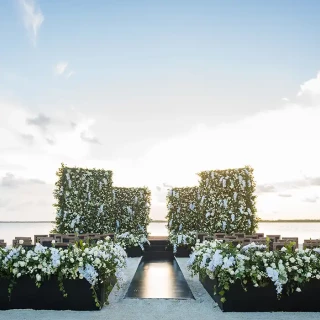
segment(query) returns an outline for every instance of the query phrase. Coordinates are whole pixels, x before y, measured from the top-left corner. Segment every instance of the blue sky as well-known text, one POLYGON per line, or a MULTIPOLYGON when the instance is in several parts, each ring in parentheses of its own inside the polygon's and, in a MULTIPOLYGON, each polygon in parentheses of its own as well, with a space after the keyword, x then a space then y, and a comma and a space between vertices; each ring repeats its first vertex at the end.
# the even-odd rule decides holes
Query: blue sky
MULTIPOLYGON (((116 182, 120 184, 159 186, 165 182, 176 185, 192 184, 196 182, 194 173, 200 170, 251 164, 256 170, 257 183, 262 191, 259 200, 260 212, 270 217, 281 215, 288 217, 296 207, 295 217, 306 211, 312 217, 320 217, 320 184, 317 179, 320 175, 317 164, 319 156, 314 147, 318 142, 320 133, 315 120, 319 115, 320 97, 320 77, 316 76, 320 68, 319 1, 94 1, 2 0, 0 7, 0 113, 0 129, 2 136, 0 143, 0 179, 13 179, 21 188, 34 179, 42 179, 48 188, 43 195, 43 201, 36 198, 28 202, 33 209, 42 202, 41 210, 51 214, 51 192, 55 171, 63 160, 70 165, 100 166, 115 170, 116 182), (308 160, 301 152, 309 154, 308 160)), ((20 205, 11 206, 15 190, 7 190, 3 181, 3 198, 0 202, 0 218, 10 210, 20 217, 22 213, 20 205)), ((155 197, 163 205, 164 191, 155 197)))

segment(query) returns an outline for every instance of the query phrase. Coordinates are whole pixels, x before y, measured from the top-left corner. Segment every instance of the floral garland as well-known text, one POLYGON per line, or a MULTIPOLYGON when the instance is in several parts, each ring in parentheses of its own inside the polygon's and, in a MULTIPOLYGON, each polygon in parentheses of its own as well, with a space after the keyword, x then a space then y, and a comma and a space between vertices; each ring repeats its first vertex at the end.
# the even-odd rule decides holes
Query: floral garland
POLYGON ((274 251, 269 251, 267 246, 263 245, 250 244, 241 248, 239 244, 236 248, 230 244, 216 240, 216 241, 197 243, 193 252, 188 262, 188 267, 191 271, 193 275, 207 276, 211 279, 217 279, 222 290, 218 293, 222 296, 221 301, 226 301, 224 295, 226 290, 229 290, 230 286, 237 281, 240 281, 245 290, 249 283, 256 287, 260 287, 265 286, 270 283, 274 285, 279 299, 285 287, 288 295, 295 291, 300 292, 303 285, 313 279, 320 280, 320 248, 302 250, 302 249, 293 250, 291 246, 285 247, 280 250, 274 251))
POLYGON ((200 203, 203 222, 203 231, 212 234, 218 232, 222 232, 230 234, 237 232, 243 232, 247 234, 251 234, 255 232, 258 222, 256 215, 256 208, 255 204, 256 196, 254 195, 255 189, 255 182, 253 178, 253 169, 248 166, 243 168, 223 170, 205 171, 198 174, 200 178, 200 182, 199 186, 202 198, 200 203))
POLYGON ((135 247, 140 246, 141 249, 144 250, 144 244, 146 243, 150 245, 150 243, 147 238, 145 234, 134 235, 134 234, 127 232, 124 233, 115 235, 115 242, 117 243, 124 248, 135 247))
POLYGON ((66 233, 108 233, 113 231, 113 215, 112 211, 113 205, 112 180, 112 171, 99 170, 95 169, 72 168, 66 167, 62 164, 61 168, 57 172, 58 179, 54 193, 56 201, 55 206, 57 210, 56 221, 56 226, 55 233, 66 233))
MULTIPOLYGON (((115 277, 118 281, 121 281, 122 271, 126 266, 126 253, 120 245, 113 243, 108 236, 105 240, 99 240, 93 245, 82 242, 72 245, 65 249, 52 247, 44 247, 37 242, 36 247, 27 249, 21 246, 9 248, 0 248, 0 276, 10 279, 9 294, 11 294, 17 279, 25 275, 31 277, 35 282, 39 288, 41 283, 53 275, 58 277, 60 289, 65 297, 66 295, 63 285, 63 279, 85 279, 90 283, 94 298, 97 306, 101 308, 96 292, 99 283, 108 283, 109 280, 115 277)), ((113 288, 107 288, 107 296, 113 288)))
POLYGON ((169 240, 170 242, 173 246, 173 252, 176 253, 179 246, 186 246, 191 247, 195 245, 196 243, 197 237, 197 233, 193 231, 189 231, 191 232, 183 233, 177 233, 179 234, 173 233, 169 233, 169 240))

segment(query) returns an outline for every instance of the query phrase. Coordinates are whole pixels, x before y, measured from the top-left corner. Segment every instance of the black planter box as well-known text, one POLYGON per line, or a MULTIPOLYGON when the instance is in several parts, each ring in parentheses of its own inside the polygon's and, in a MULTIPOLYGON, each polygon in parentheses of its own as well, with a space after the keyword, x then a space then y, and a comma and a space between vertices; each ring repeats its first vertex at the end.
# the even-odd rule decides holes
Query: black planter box
POLYGON ((175 254, 176 257, 189 257, 192 251, 190 247, 186 246, 180 246, 178 247, 177 248, 177 252, 175 254))
POLYGON ((283 293, 280 300, 277 298, 275 286, 271 284, 265 287, 255 287, 251 285, 247 285, 247 290, 245 292, 239 281, 230 285, 230 290, 226 291, 226 289, 224 296, 226 300, 223 304, 219 292, 223 289, 220 288, 216 279, 211 280, 207 275, 204 278, 200 277, 199 278, 205 289, 218 305, 223 312, 272 312, 277 311, 300 312, 320 312, 320 280, 312 279, 311 281, 301 288, 302 292, 294 292, 289 295, 286 294, 286 287, 283 288, 283 293), (214 294, 214 285, 217 285, 216 294, 214 294))
POLYGON ((126 252, 128 257, 130 258, 135 257, 140 257, 142 256, 142 252, 143 252, 140 246, 135 246, 137 247, 129 247, 125 249, 126 252))
MULTIPOLYGON (((13 288, 10 299, 9 298, 8 293, 9 279, 0 278, 0 310, 17 309, 53 310, 75 310, 80 311, 99 310, 100 308, 96 306, 91 288, 91 286, 87 280, 81 279, 71 280, 67 279, 63 281, 67 297, 63 297, 63 293, 59 290, 59 283, 57 277, 52 277, 48 280, 43 281, 39 289, 35 284, 35 280, 27 276, 19 278, 13 288)), ((106 286, 111 286, 113 287, 116 281, 113 279, 103 285, 99 285, 99 289, 95 292, 102 307, 107 300, 106 291, 106 286)))

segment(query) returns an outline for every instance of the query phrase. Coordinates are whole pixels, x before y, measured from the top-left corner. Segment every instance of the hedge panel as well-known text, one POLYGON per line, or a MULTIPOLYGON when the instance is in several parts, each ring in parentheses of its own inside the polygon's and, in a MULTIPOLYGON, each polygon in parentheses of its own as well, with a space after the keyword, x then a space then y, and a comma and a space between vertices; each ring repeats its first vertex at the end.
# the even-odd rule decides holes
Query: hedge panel
POLYGON ((202 209, 203 225, 204 231, 211 234, 217 232, 224 232, 230 234, 237 232, 243 232, 247 234, 251 234, 255 232, 258 222, 255 203, 256 197, 254 194, 256 185, 253 176, 253 169, 248 166, 243 168, 222 170, 204 171, 199 173, 200 181, 200 193, 203 198, 202 209))
POLYGON ((56 202, 54 205, 57 211, 56 220, 56 227, 55 231, 59 233, 105 233, 112 232, 114 227, 113 204, 112 179, 112 171, 94 169, 72 168, 62 165, 57 172, 58 180, 55 185, 54 195, 56 202))
POLYGON ((129 232, 136 235, 139 234, 143 234, 147 235, 147 227, 150 222, 150 218, 149 216, 150 212, 151 200, 151 193, 149 189, 145 187, 141 188, 132 188, 116 187, 113 189, 114 195, 114 212, 116 228, 115 231, 119 233, 129 232))
POLYGON ((201 219, 201 213, 200 208, 201 198, 200 191, 198 187, 185 187, 183 188, 174 188, 168 192, 167 197, 167 214, 166 218, 168 222, 167 228, 168 226, 169 231, 175 234, 182 233, 186 233, 190 231, 199 231, 201 219))

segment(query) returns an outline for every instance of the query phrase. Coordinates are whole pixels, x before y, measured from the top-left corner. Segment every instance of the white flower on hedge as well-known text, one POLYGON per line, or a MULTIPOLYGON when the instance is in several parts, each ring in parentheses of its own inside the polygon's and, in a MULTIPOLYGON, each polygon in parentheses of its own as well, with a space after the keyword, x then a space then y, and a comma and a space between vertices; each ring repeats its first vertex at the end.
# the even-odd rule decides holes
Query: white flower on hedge
POLYGON ((228 203, 227 199, 224 199, 223 201, 225 209, 226 208, 228 207, 228 203))
POLYGON ((298 286, 298 288, 296 288, 296 292, 301 292, 301 290, 298 286))
POLYGON ((41 275, 40 274, 36 274, 36 281, 39 282, 41 281, 41 275))

